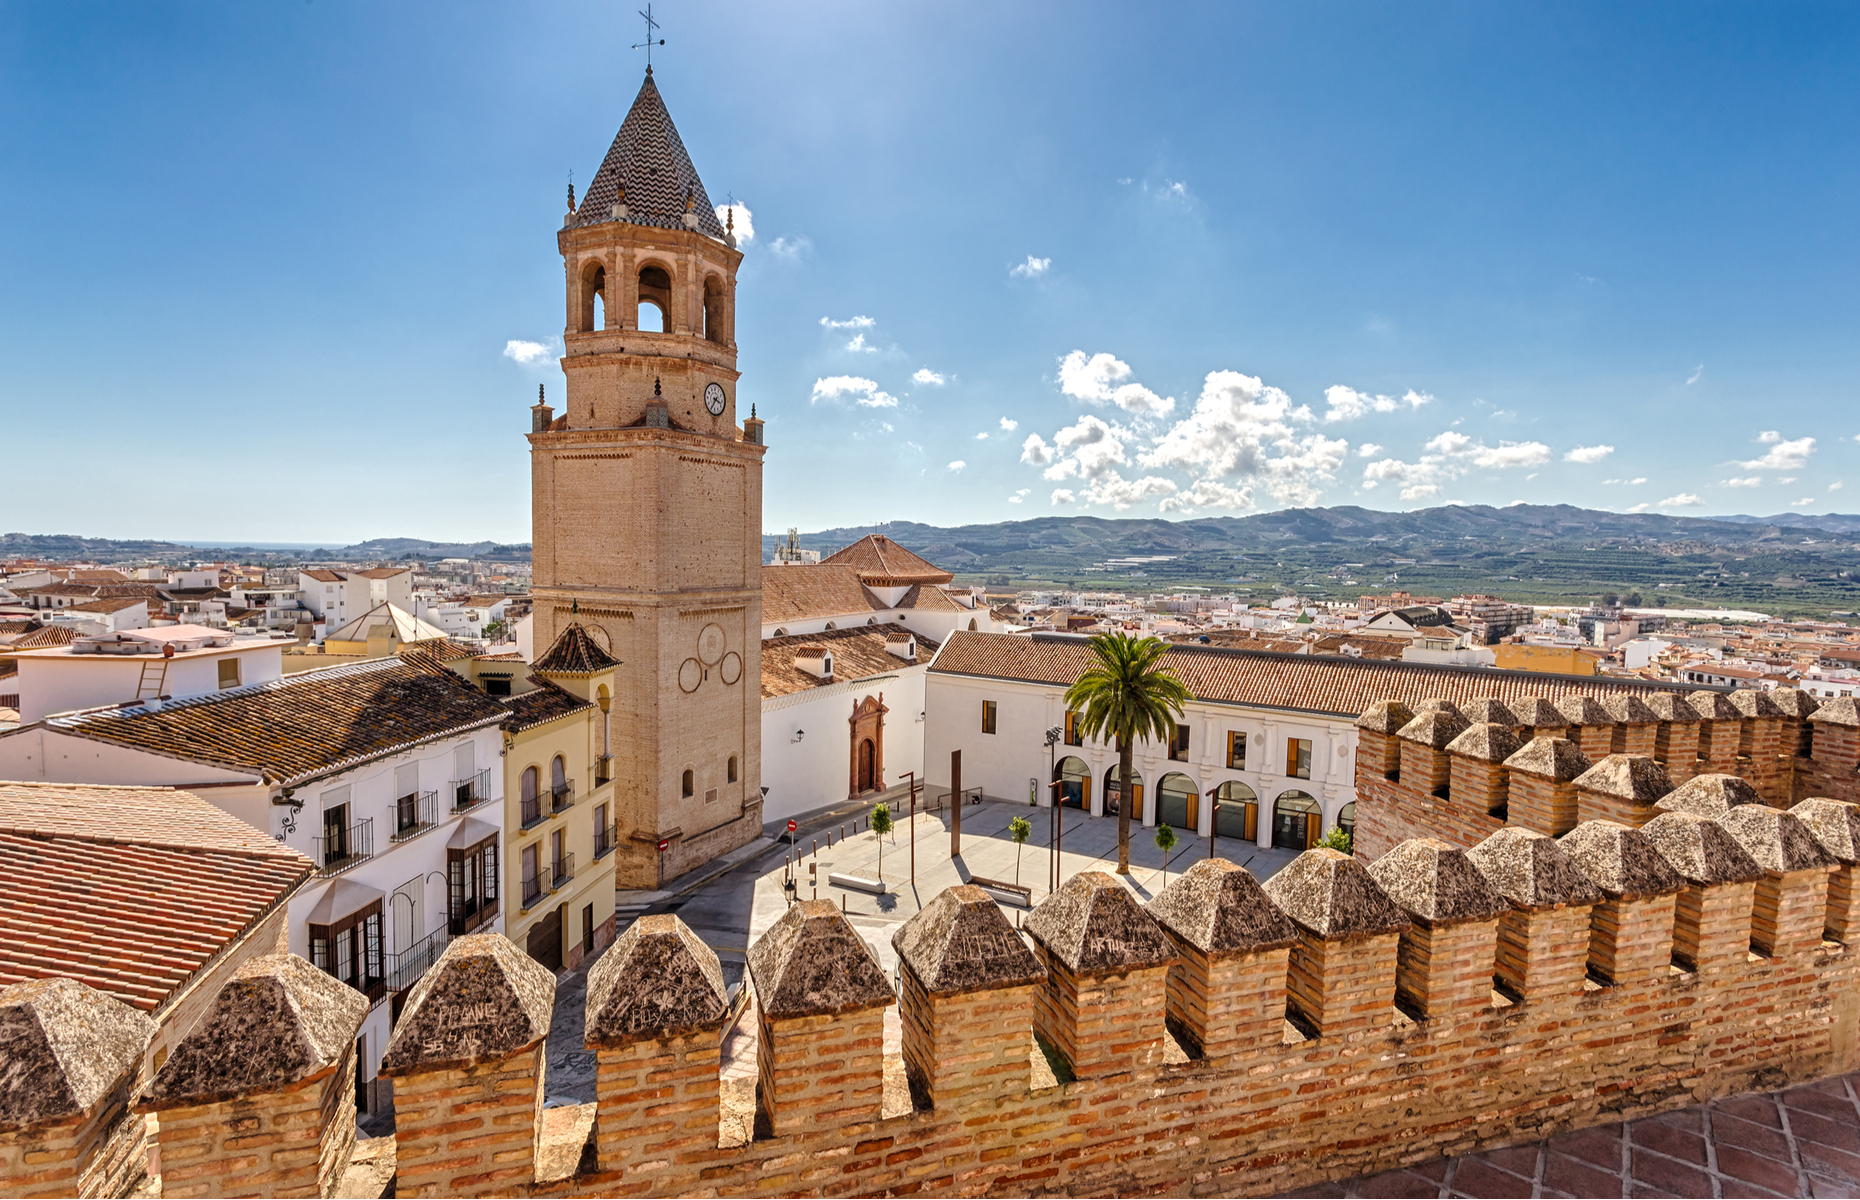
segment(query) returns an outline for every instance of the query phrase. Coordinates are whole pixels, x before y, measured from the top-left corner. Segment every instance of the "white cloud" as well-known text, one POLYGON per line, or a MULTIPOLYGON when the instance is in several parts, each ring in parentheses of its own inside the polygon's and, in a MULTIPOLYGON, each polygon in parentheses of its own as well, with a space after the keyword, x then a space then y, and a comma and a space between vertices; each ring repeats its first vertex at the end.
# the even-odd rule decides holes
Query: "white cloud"
POLYGON ((1066 489, 1055 489, 1051 494, 1050 503, 1055 506, 1072 504, 1075 499, 1073 491, 1066 489))
POLYGON ((1832 492, 1842 489, 1844 485, 1844 482, 1837 481, 1828 486, 1827 491, 1832 492))
POLYGON ((1702 506, 1704 502, 1698 495, 1683 492, 1659 501, 1655 507, 1667 508, 1674 507, 1687 507, 1702 506))
POLYGON ((845 344, 845 351, 856 353, 877 353, 877 347, 866 345, 866 334, 862 332, 857 334, 845 344))
POLYGON ((1704 366, 1701 362, 1695 369, 1686 380, 1686 385, 1690 386, 1696 383, 1702 376, 1704 370, 1704 366))
POLYGON ((912 376, 914 382, 921 385, 940 386, 945 383, 945 376, 926 367, 918 369, 912 376))
POLYGON ((1794 483, 1797 477, 1793 476, 1787 476, 1778 478, 1778 484, 1786 485, 1794 483))
POLYGON ((988 440, 988 432, 984 429, 982 432, 975 435, 975 440, 979 442, 984 442, 988 440))
POLYGON ((1491 447, 1463 433, 1448 429, 1428 441, 1424 448, 1430 452, 1412 463, 1396 459, 1385 459, 1367 464, 1363 476, 1363 487, 1370 490, 1384 482, 1398 484, 1403 500, 1419 500, 1438 495, 1446 484, 1459 478, 1472 466, 1497 469, 1538 465, 1549 460, 1552 454, 1546 445, 1536 442, 1517 443, 1503 442, 1497 447, 1491 447))
POLYGON ((1652 506, 1649 502, 1642 502, 1632 506, 1625 511, 1629 513, 1643 513, 1649 510, 1652 506))
POLYGON ((1179 491, 1178 486, 1172 481, 1159 476, 1146 476, 1140 479, 1126 481, 1114 470, 1109 470, 1086 490, 1085 499, 1088 504, 1108 505, 1120 512, 1151 498, 1173 496, 1179 491))
POLYGON ((1138 455, 1144 467, 1176 467, 1198 478, 1259 480, 1276 499, 1289 504, 1314 503, 1322 487, 1332 482, 1348 451, 1348 441, 1300 432, 1294 427, 1315 420, 1308 407, 1293 405, 1285 392, 1237 371, 1209 372, 1192 412, 1156 439, 1152 448, 1138 455))
POLYGON ((1373 458, 1381 454, 1384 448, 1380 445, 1372 442, 1366 442, 1359 445, 1357 453, 1360 457, 1373 458))
POLYGON ((1798 470, 1805 466, 1815 447, 1817 441, 1813 436, 1790 440, 1784 440, 1779 432, 1772 430, 1760 433, 1758 441, 1772 447, 1768 453, 1756 459, 1743 461, 1739 465, 1752 470, 1776 470, 1781 471, 1798 470))
POLYGON ((556 357, 558 352, 556 339, 551 338, 544 342, 538 342, 515 339, 508 340, 502 352, 503 356, 525 366, 543 364, 556 357))
POLYGON ((952 472, 961 472, 966 466, 966 462, 962 460, 955 460, 948 463, 947 469, 952 472))
POLYGON ((1394 459, 1385 459, 1369 464, 1364 471, 1364 488, 1373 488, 1383 482, 1399 483, 1401 498, 1409 500, 1423 499, 1439 494, 1443 483, 1457 476, 1457 471, 1444 465, 1437 457, 1423 456, 1421 460, 1413 464, 1394 459))
POLYGON ((810 404, 825 400, 832 401, 847 397, 852 397, 859 406, 871 408, 897 408, 898 400, 880 389, 875 381, 860 377, 842 375, 816 379, 810 398, 810 404))
POLYGON ((1024 262, 1015 265, 1008 271, 1012 278, 1031 279, 1042 277, 1051 269, 1051 258, 1039 258, 1029 255, 1024 262))
POLYGON ((1361 392, 1343 385, 1333 385, 1325 391, 1327 407, 1324 419, 1327 423, 1353 419, 1372 413, 1387 413, 1396 411, 1404 402, 1412 409, 1417 409, 1433 400, 1433 395, 1409 390, 1401 398, 1361 392))
POLYGON ((1021 504, 1023 501, 1023 496, 1016 494, 1007 496, 1007 502, 1011 504, 1021 504))
POLYGON ((1804 507, 1812 505, 1817 502, 1815 497, 1806 497, 1789 503, 1791 507, 1804 507))
POLYGON ((739 202, 734 204, 714 206, 718 222, 728 224, 729 218, 733 216, 734 222, 733 230, 740 246, 754 240, 752 214, 747 206, 739 202))
POLYGON ((1164 416, 1174 409, 1175 399, 1162 397, 1133 380, 1131 367, 1107 352, 1088 357, 1083 351, 1074 350, 1061 359, 1059 369, 1061 390, 1065 395, 1094 404, 1112 403, 1136 416, 1164 416))
POLYGON ((876 323, 875 319, 862 315, 857 315, 844 320, 837 320, 824 316, 819 320, 822 326, 829 329, 866 329, 874 327, 876 323))
POLYGON ((1160 512, 1181 511, 1186 513, 1198 508, 1217 508, 1234 510, 1249 509, 1254 505, 1251 487, 1232 488, 1211 480, 1199 480, 1185 492, 1163 499, 1158 506, 1160 512))
POLYGON ((768 251, 777 257, 793 261, 797 260, 812 250, 811 240, 803 236, 790 238, 784 236, 777 238, 767 246, 768 251))
POLYGON ((1054 446, 1063 458, 1045 473, 1048 479, 1064 478, 1075 474, 1086 480, 1102 480, 1116 477, 1115 466, 1130 464, 1119 430, 1093 415, 1086 414, 1074 425, 1061 430, 1055 435, 1054 446))
POLYGON ((1449 430, 1428 441, 1425 445, 1426 449, 1448 456, 1458 456, 1467 452, 1473 440, 1467 435, 1449 430))
POLYGON ((1002 431, 1009 433, 1014 432, 1018 427, 1018 421, 1002 416, 999 420, 999 425, 1002 431))
POLYGON ((1496 447, 1491 447, 1464 434, 1450 430, 1444 432, 1427 442, 1425 448, 1447 458, 1466 460, 1478 467, 1500 469, 1539 465, 1550 460, 1551 452, 1547 445, 1536 441, 1519 443, 1503 441, 1496 447))
POLYGON ((1573 448, 1564 457, 1565 461, 1587 464, 1592 464, 1600 461, 1613 453, 1615 448, 1607 444, 1573 448))
POLYGON ((1038 433, 1030 433, 1023 444, 1022 462, 1037 466, 1046 466, 1052 462, 1054 455, 1052 450, 1038 433))
POLYGON ((1618 481, 1628 486, 1637 486, 1646 484, 1648 481, 1648 477, 1636 477, 1636 478, 1618 481))
POLYGON ((1023 503, 1025 497, 1031 493, 1031 488, 1022 488, 1011 494, 1007 498, 1008 503, 1017 504, 1023 503))
POLYGON ((1736 488, 1752 488, 1762 485, 1762 476, 1751 476, 1743 478, 1733 478, 1720 481, 1720 486, 1736 488))

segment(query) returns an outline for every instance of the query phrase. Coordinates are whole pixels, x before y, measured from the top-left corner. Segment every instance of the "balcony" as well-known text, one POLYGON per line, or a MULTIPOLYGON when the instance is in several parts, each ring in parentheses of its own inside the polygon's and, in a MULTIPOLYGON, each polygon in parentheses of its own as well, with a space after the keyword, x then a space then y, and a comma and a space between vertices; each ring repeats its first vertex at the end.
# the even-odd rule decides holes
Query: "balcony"
POLYGON ((596 756, 594 768, 595 787, 599 787, 607 783, 613 778, 612 771, 612 756, 607 754, 596 756))
POLYGON ((551 883, 552 890, 559 889, 571 881, 574 875, 574 854, 566 853, 552 862, 551 883))
POLYGON ((325 876, 338 874, 372 857, 372 818, 358 821, 346 827, 327 828, 324 835, 313 838, 313 859, 317 865, 318 874, 325 876))
POLYGON ((544 806, 540 797, 534 796, 523 796, 520 802, 520 827, 526 830, 543 821, 551 813, 544 806))
POLYGON ((464 780, 456 780, 451 783, 449 795, 453 798, 450 811, 454 814, 466 812, 490 799, 490 770, 486 769, 464 780))
POLYGON ((572 805, 574 800, 574 780, 564 780, 553 785, 550 792, 551 800, 551 811, 558 813, 564 811, 572 805))
POLYGON ((435 790, 421 793, 413 793, 397 798, 394 804, 394 830, 390 840, 395 843, 407 841, 432 828, 437 824, 438 812, 438 794, 435 790))
POLYGON ((440 928, 401 952, 387 954, 387 991, 398 993, 412 987, 440 957, 450 939, 448 929, 440 928))
POLYGON ((598 827, 594 830, 594 858, 597 862, 615 849, 617 844, 617 821, 598 827))
POLYGON ((544 896, 545 890, 542 878, 536 872, 525 872, 522 881, 522 906, 527 909, 544 896))

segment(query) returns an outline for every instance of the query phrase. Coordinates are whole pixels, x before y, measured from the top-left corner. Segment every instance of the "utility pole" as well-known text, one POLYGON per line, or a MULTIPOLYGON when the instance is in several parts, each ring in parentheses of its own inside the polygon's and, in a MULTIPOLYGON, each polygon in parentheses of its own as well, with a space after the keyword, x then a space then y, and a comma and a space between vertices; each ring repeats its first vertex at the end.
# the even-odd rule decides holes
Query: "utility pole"
POLYGON ((962 810, 961 759, 961 749, 951 751, 951 790, 954 808, 951 829, 951 859, 960 857, 961 820, 962 810))

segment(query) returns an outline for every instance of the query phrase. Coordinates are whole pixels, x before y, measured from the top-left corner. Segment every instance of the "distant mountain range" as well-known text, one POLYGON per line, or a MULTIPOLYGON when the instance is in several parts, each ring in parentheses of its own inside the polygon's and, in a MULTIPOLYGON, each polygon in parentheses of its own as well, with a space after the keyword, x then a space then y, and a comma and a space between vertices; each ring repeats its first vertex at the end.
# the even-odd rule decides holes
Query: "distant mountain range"
MULTIPOLYGON (((1860 514, 1789 514, 1703 518, 1592 510, 1565 505, 1453 506, 1402 512, 1377 511, 1357 506, 1288 509, 1245 517, 1205 517, 1182 520, 1056 516, 945 528, 903 521, 800 533, 801 546, 830 553, 870 533, 881 534, 952 570, 969 572, 1026 561, 1063 565, 1142 556, 1280 552, 1303 546, 1343 550, 1360 543, 1359 556, 1388 555, 1415 541, 1436 548, 1475 542, 1489 548, 1598 541, 1616 548, 1685 542, 1726 549, 1827 539, 1846 542, 1860 537, 1860 514)), ((529 557, 529 544, 439 542, 414 538, 377 538, 345 547, 201 546, 162 540, 112 540, 69 535, 0 534, 0 555, 108 561, 232 558, 278 562, 435 560, 456 557, 521 562, 529 557)), ((764 535, 764 561, 771 557, 780 535, 764 535)))

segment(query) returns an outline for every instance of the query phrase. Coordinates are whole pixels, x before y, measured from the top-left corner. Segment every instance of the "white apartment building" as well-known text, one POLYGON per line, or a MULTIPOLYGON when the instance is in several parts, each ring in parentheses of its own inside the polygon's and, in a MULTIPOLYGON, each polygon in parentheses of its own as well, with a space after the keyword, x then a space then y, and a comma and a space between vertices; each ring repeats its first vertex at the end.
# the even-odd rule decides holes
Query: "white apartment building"
POLYGON ((413 573, 410 568, 384 567, 364 570, 309 569, 298 572, 298 595, 304 607, 332 628, 385 603, 410 612, 413 608, 412 595, 413 573))
POLYGON ((0 780, 180 786, 312 858, 318 877, 289 903, 288 948, 370 997, 374 1005, 362 1030, 358 1095, 367 1110, 377 1103, 378 1067, 400 999, 455 935, 502 930, 499 863, 503 821, 500 727, 510 710, 449 672, 383 659, 178 699, 59 712, 0 735, 0 780))
POLYGON ((282 678, 282 643, 269 639, 240 638, 228 630, 194 625, 172 625, 84 635, 63 646, 11 652, 17 666, 21 721, 30 723, 55 713, 162 697, 176 699, 208 695, 282 678))

